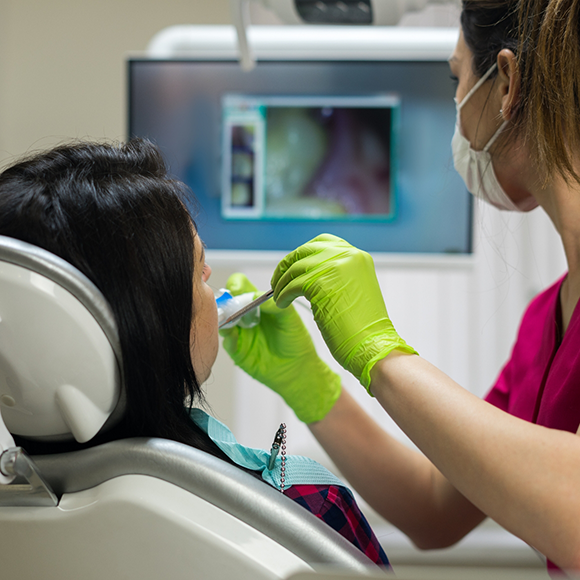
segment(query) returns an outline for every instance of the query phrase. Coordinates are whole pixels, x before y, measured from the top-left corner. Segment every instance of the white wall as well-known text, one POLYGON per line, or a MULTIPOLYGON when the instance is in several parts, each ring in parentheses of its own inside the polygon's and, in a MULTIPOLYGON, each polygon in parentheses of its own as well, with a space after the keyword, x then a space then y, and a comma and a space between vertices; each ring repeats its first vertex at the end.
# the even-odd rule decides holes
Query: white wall
POLYGON ((70 138, 123 139, 126 134, 126 98, 125 59, 130 51, 143 51, 151 37, 162 28, 174 24, 230 24, 229 0, 49 0, 3 0, 0 4, 0 163, 33 149, 41 149, 70 138))

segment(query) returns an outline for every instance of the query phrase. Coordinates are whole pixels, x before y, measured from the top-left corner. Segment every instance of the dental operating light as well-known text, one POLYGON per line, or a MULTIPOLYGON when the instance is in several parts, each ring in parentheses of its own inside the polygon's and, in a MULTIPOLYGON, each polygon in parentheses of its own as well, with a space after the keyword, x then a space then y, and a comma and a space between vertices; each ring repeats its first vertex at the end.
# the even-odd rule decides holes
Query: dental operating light
POLYGON ((406 12, 423 10, 428 4, 442 4, 457 3, 449 0, 230 0, 234 24, 236 28, 242 68, 250 71, 256 64, 247 37, 247 28, 250 23, 250 2, 255 2, 270 10, 275 14, 286 24, 319 25, 357 25, 362 26, 371 25, 386 26, 398 24, 401 18, 406 12))

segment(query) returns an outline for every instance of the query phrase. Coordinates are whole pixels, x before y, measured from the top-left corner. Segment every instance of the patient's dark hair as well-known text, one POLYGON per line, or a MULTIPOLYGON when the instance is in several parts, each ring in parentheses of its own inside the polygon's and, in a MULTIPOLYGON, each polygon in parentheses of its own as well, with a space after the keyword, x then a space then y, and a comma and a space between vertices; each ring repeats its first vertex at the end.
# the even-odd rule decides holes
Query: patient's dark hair
POLYGON ((192 285, 199 258, 194 259, 195 226, 185 206, 191 194, 184 184, 170 177, 159 150, 149 141, 135 139, 123 144, 81 143, 61 146, 21 161, 0 173, 0 233, 41 247, 59 256, 80 270, 99 288, 110 304, 117 322, 122 352, 127 405, 123 418, 116 427, 96 438, 96 442, 124 437, 141 436, 163 437, 191 445, 225 459, 224 455, 190 419, 183 401, 202 402, 203 396, 191 362, 189 340, 194 303, 192 285))

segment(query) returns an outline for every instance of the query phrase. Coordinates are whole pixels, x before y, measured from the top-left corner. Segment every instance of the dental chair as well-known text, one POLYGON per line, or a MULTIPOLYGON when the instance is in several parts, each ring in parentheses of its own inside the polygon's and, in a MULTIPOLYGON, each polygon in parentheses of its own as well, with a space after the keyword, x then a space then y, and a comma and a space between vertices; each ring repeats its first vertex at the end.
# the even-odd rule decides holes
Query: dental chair
POLYGON ((380 570, 340 535, 282 494, 238 469, 199 450, 170 440, 141 438, 120 440, 69 453, 29 457, 24 449, 14 446, 13 434, 25 439, 90 441, 100 430, 109 428, 123 414, 124 405, 121 354, 114 317, 104 297, 86 277, 68 263, 46 251, 26 243, 0 235, 0 576, 65 580, 195 578, 274 579, 331 566, 356 575, 376 574, 380 570))

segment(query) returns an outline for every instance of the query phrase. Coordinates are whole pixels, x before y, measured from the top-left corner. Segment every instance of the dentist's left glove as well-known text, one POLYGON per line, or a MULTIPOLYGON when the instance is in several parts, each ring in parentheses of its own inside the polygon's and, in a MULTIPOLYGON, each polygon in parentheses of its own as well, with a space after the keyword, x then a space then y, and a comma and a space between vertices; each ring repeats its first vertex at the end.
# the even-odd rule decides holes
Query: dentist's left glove
MULTIPOLYGON (((321 420, 330 410, 341 393, 341 380, 317 354, 312 340, 300 317, 293 306, 283 309, 278 308, 271 299, 261 305, 260 324, 251 328, 236 327, 219 331, 223 338, 223 346, 236 364, 251 376, 281 395, 300 420, 306 423, 310 423, 321 420)), ((232 274, 226 285, 232 296, 257 290, 243 274, 232 274)))

